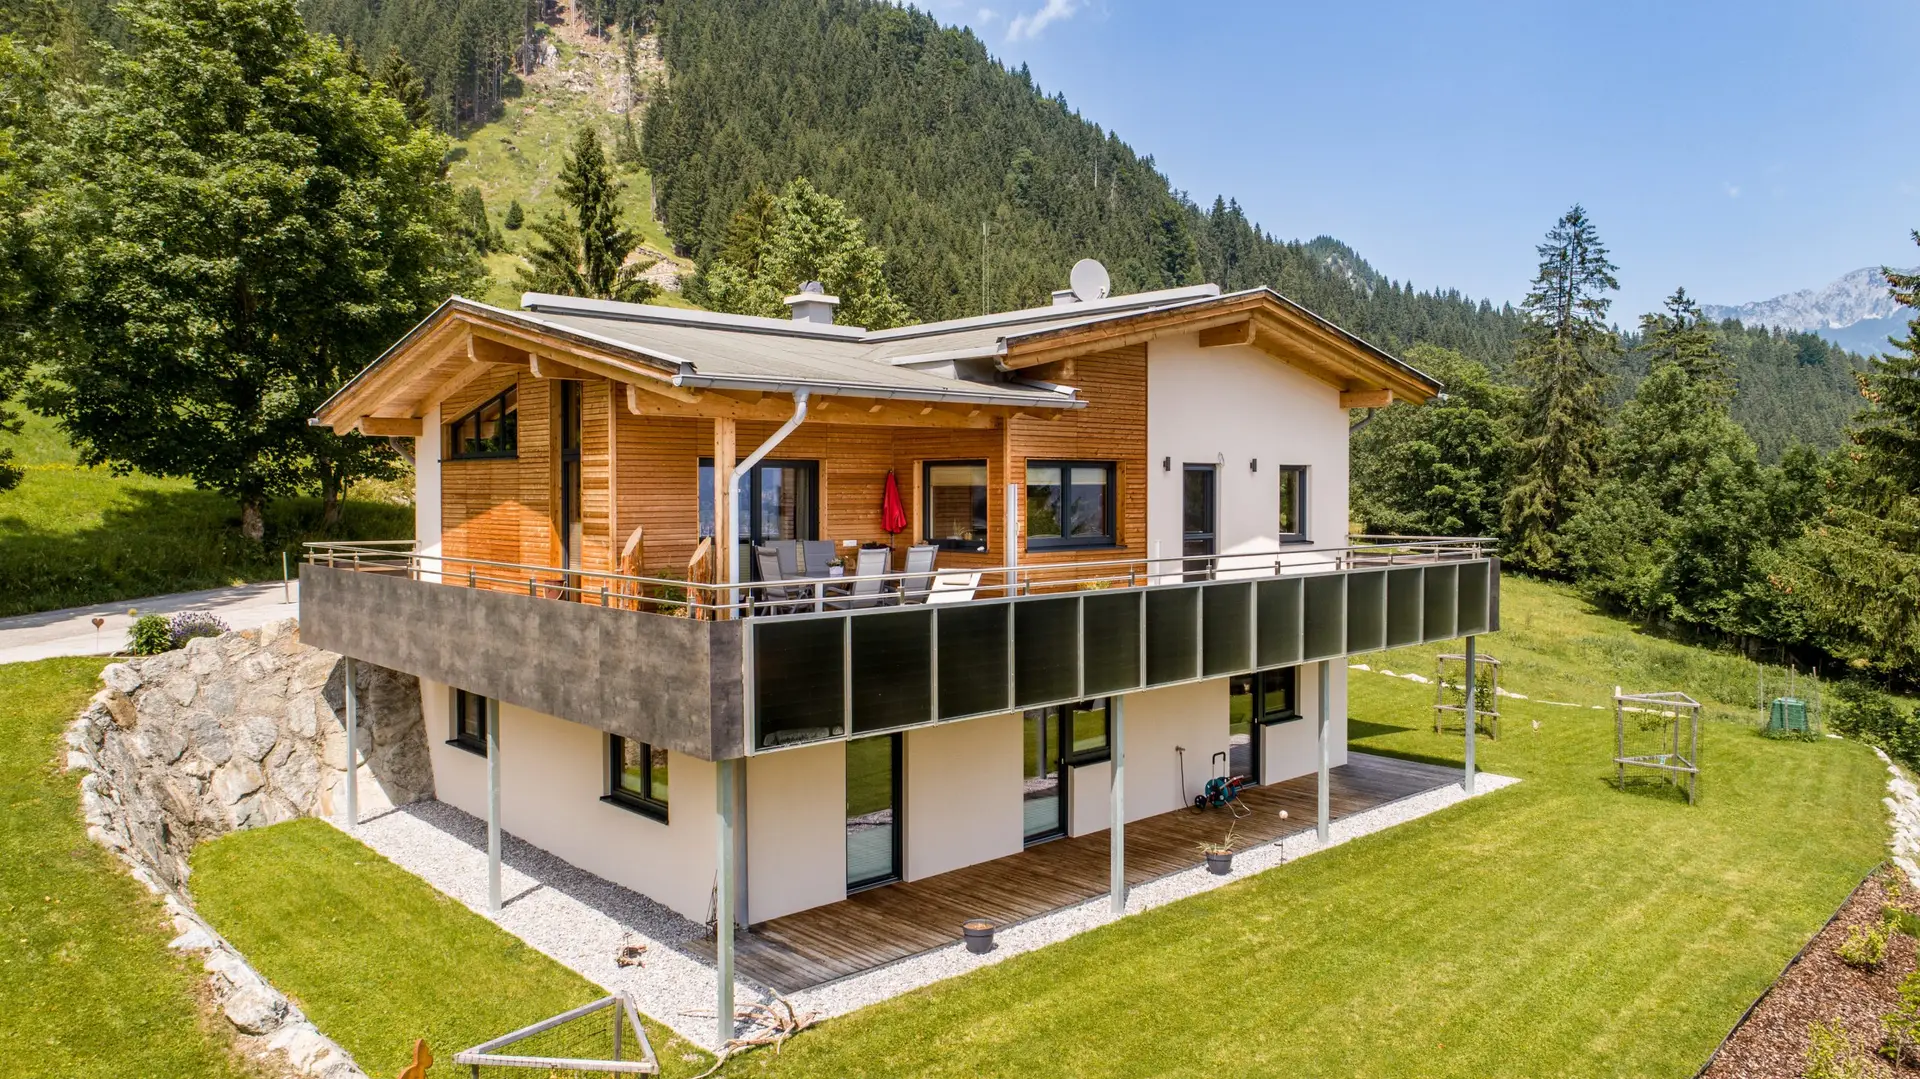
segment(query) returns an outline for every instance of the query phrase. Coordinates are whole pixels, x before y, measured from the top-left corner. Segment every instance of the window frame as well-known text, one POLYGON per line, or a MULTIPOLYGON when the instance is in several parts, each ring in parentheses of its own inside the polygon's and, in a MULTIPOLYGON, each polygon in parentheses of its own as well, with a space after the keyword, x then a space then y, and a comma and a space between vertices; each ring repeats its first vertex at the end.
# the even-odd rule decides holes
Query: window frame
POLYGON ((1309 465, 1279 465, 1276 470, 1283 494, 1289 481, 1295 485, 1295 508, 1298 527, 1296 531, 1281 531, 1277 512, 1275 521, 1278 541, 1282 543, 1310 543, 1309 534, 1310 523, 1308 509, 1309 479, 1309 465))
POLYGON ((446 744, 480 756, 487 755, 488 698, 457 687, 452 689, 450 719, 450 734, 446 744), (469 701, 476 702, 479 709, 479 733, 475 736, 468 736, 463 729, 462 723, 469 701))
POLYGON ((1306 718, 1299 708, 1300 692, 1300 665, 1291 665, 1282 667, 1261 669, 1252 673, 1255 697, 1253 721, 1258 725, 1265 726, 1297 721, 1306 718), (1275 713, 1268 707, 1267 675, 1290 671, 1292 680, 1291 713, 1275 713))
POLYGON ((447 443, 444 460, 466 460, 511 459, 518 457, 518 382, 489 397, 447 425, 447 443), (478 429, 478 416, 490 406, 500 402, 502 409, 502 424, 506 416, 504 401, 510 394, 515 397, 513 432, 513 445, 511 449, 482 452, 467 452, 462 449, 463 441, 459 433, 462 427, 472 421, 477 435, 478 429))
POLYGON ((1061 721, 1061 763, 1063 767, 1079 767, 1111 760, 1113 719, 1112 697, 1096 697, 1056 706, 1061 721), (1073 748, 1073 725, 1075 711, 1100 711, 1103 718, 1103 736, 1099 749, 1077 750, 1073 748), (1083 706, 1099 705, 1097 709, 1083 706))
POLYGON ((968 553, 987 553, 991 548, 991 511, 983 509, 980 532, 983 537, 977 541, 960 539, 935 538, 932 534, 934 503, 931 470, 937 467, 980 467, 986 474, 986 479, 979 487, 990 502, 992 486, 989 462, 985 459, 931 459, 921 461, 921 511, 920 531, 922 543, 934 546, 941 550, 968 553))
POLYGON ((653 781, 651 755, 656 747, 650 743, 629 739, 609 733, 607 739, 606 793, 600 800, 665 824, 669 822, 671 791, 671 778, 667 799, 652 797, 653 781), (632 791, 621 782, 624 770, 624 747, 629 741, 637 745, 650 764, 642 773, 646 789, 645 793, 632 791))
POLYGON ((1113 548, 1120 546, 1118 534, 1118 487, 1119 473, 1117 461, 1031 458, 1023 462, 1022 503, 1030 499, 1027 476, 1034 467, 1057 467, 1061 473, 1062 536, 1035 536, 1031 530, 1031 515, 1023 504, 1022 531, 1028 550, 1055 550, 1113 548), (1102 469, 1106 474, 1106 499, 1102 534, 1092 537, 1072 537, 1064 535, 1065 527, 1064 513, 1071 500, 1074 487, 1071 477, 1074 468, 1102 469))
MULTIPOLYGON (((759 461, 744 479, 740 494, 747 504, 745 514, 735 505, 736 544, 744 553, 753 545, 761 545, 778 540, 755 534, 760 524, 758 509, 762 495, 763 472, 779 469, 793 469, 807 474, 810 495, 806 520, 808 527, 799 531, 806 533, 795 539, 818 541, 821 523, 821 461, 817 459, 769 459, 759 461), (747 536, 737 535, 741 524, 747 527, 747 536)), ((702 455, 696 462, 695 491, 700 489, 702 473, 711 476, 710 485, 724 482, 715 469, 713 457, 702 455)), ((712 512, 712 501, 703 497, 695 510, 695 530, 703 538, 719 539, 708 534, 709 529, 701 517, 712 512)))

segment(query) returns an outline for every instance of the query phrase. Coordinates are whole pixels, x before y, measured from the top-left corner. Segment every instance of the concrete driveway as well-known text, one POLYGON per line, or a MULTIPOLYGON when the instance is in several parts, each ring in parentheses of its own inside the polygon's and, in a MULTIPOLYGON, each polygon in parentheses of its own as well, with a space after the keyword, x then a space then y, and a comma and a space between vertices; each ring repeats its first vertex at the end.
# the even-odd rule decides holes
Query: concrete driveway
POLYGON ((131 611, 169 615, 191 610, 212 612, 236 630, 253 628, 298 614, 299 586, 297 580, 287 587, 280 583, 262 583, 112 602, 0 619, 0 664, 67 656, 110 654, 125 649, 131 611), (97 630, 91 621, 96 616, 105 620, 97 630))

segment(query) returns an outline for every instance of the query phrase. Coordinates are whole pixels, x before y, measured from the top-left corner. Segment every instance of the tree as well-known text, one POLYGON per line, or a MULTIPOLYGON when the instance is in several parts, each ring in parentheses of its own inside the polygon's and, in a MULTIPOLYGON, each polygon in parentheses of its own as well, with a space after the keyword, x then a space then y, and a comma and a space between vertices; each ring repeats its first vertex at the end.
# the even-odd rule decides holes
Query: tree
POLYGON ((63 106, 59 118, 68 138, 53 163, 62 182, 48 193, 43 211, 48 229, 67 243, 45 318, 74 331, 64 344, 35 351, 47 375, 33 386, 33 406, 56 418, 87 462, 185 477, 238 501, 243 535, 259 541, 269 498, 318 485, 331 520, 347 487, 359 477, 389 475, 396 464, 384 443, 309 427, 307 419, 324 398, 454 290, 476 279, 476 268, 454 238, 453 198, 443 177, 444 139, 409 124, 399 105, 352 73, 338 44, 306 33, 293 0, 140 0, 121 7, 133 45, 107 60, 108 80, 63 106))
POLYGON ((1679 367, 1698 384, 1723 391, 1730 397, 1732 393, 1730 362, 1722 353, 1711 328, 1702 322, 1697 305, 1680 286, 1664 303, 1664 313, 1650 313, 1642 316, 1643 351, 1647 352, 1652 367, 1669 364, 1679 367))
POLYGON ((1582 207, 1575 205, 1556 223, 1536 250, 1541 260, 1536 278, 1523 306, 1528 319, 1514 363, 1528 390, 1523 409, 1515 478, 1503 508, 1509 555, 1522 566, 1549 572, 1560 569, 1557 534, 1581 496, 1593 485, 1604 424, 1603 392, 1619 342, 1604 320, 1611 301, 1604 293, 1619 289, 1614 267, 1582 207))
POLYGON ((392 98, 400 104, 409 122, 417 127, 426 124, 433 114, 433 106, 423 82, 414 68, 396 48, 390 48, 384 57, 375 76, 392 98))
MULTIPOLYGON (((1920 667, 1920 320, 1913 321, 1906 337, 1892 340, 1897 350, 1876 359, 1858 381, 1866 403, 1850 431, 1850 444, 1836 462, 1832 500, 1826 514, 1789 552, 1779 575, 1779 586, 1802 599, 1818 639, 1830 650, 1911 678, 1920 667)), ((1883 268, 1892 296, 1904 306, 1920 305, 1920 276, 1883 268)))
MULTIPOLYGON (((36 54, 8 37, 0 37, 0 435, 17 435, 21 429, 20 417, 8 406, 28 373, 29 346, 41 321, 33 317, 57 261, 30 216, 48 118, 46 112, 47 77, 36 54)), ((13 449, 0 446, 0 493, 17 486, 25 472, 13 463, 13 449)))
POLYGON ((502 243, 497 231, 491 224, 486 208, 482 191, 478 186, 468 185, 459 190, 457 198, 457 210, 461 234, 476 254, 483 256, 500 247, 502 243))
POLYGON ((639 234, 622 226, 617 196, 622 186, 614 177, 595 130, 583 127, 576 135, 561 172, 558 188, 562 199, 573 210, 574 220, 551 216, 527 226, 539 241, 527 252, 528 265, 520 270, 516 284, 525 290, 641 303, 658 293, 658 286, 640 276, 654 261, 626 262, 639 243, 639 234))
POLYGON ((730 223, 721 256, 702 269, 699 294, 717 310, 774 317, 787 315, 781 300, 807 282, 816 280, 841 301, 838 317, 846 323, 876 329, 901 325, 911 320, 910 311, 892 294, 884 275, 885 253, 867 240, 860 220, 849 213, 844 203, 817 190, 805 177, 789 181, 778 197, 751 197, 730 223))
POLYGON ((510 203, 504 219, 504 226, 507 230, 512 231, 520 229, 524 223, 524 211, 518 200, 514 199, 510 203))
POLYGON ((1370 532, 1421 535, 1498 535, 1502 500, 1513 449, 1512 427, 1519 404, 1519 391, 1494 382, 1484 367, 1453 351, 1421 344, 1404 351, 1404 360, 1441 381, 1447 389, 1443 399, 1421 405, 1394 406, 1378 413, 1351 440, 1354 514, 1370 532))

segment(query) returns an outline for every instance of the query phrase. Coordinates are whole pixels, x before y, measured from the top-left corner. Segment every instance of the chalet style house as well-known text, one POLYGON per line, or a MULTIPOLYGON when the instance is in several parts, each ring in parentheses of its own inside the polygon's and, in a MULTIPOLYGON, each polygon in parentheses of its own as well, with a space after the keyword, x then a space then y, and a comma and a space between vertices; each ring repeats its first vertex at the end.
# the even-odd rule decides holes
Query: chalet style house
MULTIPOLYGON (((873 332, 833 321, 835 298, 810 290, 789 298, 791 321, 528 293, 516 312, 453 297, 327 401, 314 423, 407 441, 418 478, 413 542, 315 545, 301 571, 302 635, 308 643, 420 677, 438 799, 490 821, 496 855, 500 828, 713 928, 725 1016, 735 963, 763 984, 791 987, 824 978, 762 928, 891 889, 924 897, 1024 851, 1088 849, 1119 908, 1131 870, 1122 825, 1190 809, 1216 779, 1237 777, 1247 789, 1316 782, 1324 828, 1330 774, 1346 767, 1346 656, 1497 629, 1499 562, 1484 540, 1349 537, 1349 410, 1432 399, 1441 387, 1427 375, 1267 289, 1228 293, 1206 285, 1115 297, 1082 286, 1046 307, 873 332)), ((1010 871, 952 904, 1006 920, 1028 886, 1010 871)))

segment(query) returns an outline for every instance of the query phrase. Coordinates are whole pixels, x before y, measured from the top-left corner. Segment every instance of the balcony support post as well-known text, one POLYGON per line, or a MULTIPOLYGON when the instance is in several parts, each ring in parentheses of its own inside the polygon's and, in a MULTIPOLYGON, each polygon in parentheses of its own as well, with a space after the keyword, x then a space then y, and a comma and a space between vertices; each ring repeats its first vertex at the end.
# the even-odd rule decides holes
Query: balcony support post
POLYGON ((358 750, 358 708, 355 661, 350 657, 344 657, 343 662, 346 748, 345 803, 346 822, 349 828, 356 828, 358 824, 358 803, 357 776, 359 759, 358 750))
POLYGON ((1127 898, 1124 833, 1125 817, 1125 751, 1124 694, 1117 694, 1110 698, 1111 720, 1110 753, 1110 892, 1111 910, 1116 915, 1125 913, 1127 898))
POLYGON ((1318 663, 1317 747, 1318 751, 1317 799, 1317 835, 1320 845, 1326 845, 1330 837, 1330 749, 1329 740, 1331 703, 1331 660, 1323 660, 1318 663))
POLYGON ((502 887, 501 874, 502 840, 500 798, 500 714, 498 701, 492 698, 485 698, 487 780, 488 906, 489 913, 498 914, 502 908, 502 887))
POLYGON ((736 848, 737 806, 735 788, 740 758, 716 762, 717 844, 717 862, 714 930, 717 984, 716 1009, 716 1050, 723 1050, 734 1034, 734 927, 736 908, 736 848))
POLYGON ((1477 727, 1477 710, 1476 693, 1477 637, 1469 634, 1465 640, 1465 732, 1463 782, 1464 792, 1471 797, 1475 792, 1476 763, 1475 759, 1477 727))

